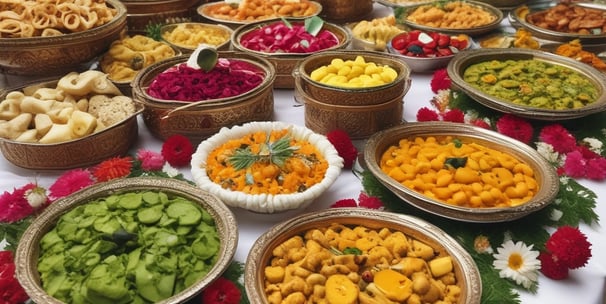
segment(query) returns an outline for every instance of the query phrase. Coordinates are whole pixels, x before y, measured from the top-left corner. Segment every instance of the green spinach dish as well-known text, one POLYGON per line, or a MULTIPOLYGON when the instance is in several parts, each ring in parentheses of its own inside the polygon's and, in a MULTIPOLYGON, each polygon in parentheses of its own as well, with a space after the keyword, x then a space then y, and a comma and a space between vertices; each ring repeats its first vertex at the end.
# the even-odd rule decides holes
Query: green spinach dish
POLYGON ((465 69, 463 76, 464 81, 483 92, 490 95, 515 104, 543 109, 556 110, 564 110, 581 108, 597 100, 599 92, 593 82, 585 76, 578 72, 566 67, 544 61, 532 60, 495 60, 478 63, 471 65, 465 69))
POLYGON ((218 258, 220 242, 215 223, 211 215, 198 204, 182 197, 158 191, 133 191, 100 198, 76 207, 60 217, 56 225, 41 238, 38 266, 43 289, 51 296, 66 303, 118 304, 123 303, 152 303, 168 298, 192 285, 208 273, 218 258))

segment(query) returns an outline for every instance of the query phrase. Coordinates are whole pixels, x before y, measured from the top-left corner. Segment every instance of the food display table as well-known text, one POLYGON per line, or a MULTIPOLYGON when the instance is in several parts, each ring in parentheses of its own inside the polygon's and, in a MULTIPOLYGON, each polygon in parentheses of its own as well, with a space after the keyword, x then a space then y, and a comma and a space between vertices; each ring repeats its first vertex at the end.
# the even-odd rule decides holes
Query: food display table
MULTIPOLYGON (((571 271, 567 280, 555 281, 540 275, 538 291, 535 295, 521 290, 521 303, 579 303, 592 304, 605 303, 604 296, 606 285, 606 230, 602 227, 581 225, 581 230, 592 244, 592 257, 585 267, 571 271)), ((288 218, 305 212, 325 209, 340 199, 357 198, 362 188, 360 180, 351 171, 346 169, 329 189, 307 209, 284 214, 262 215, 234 209, 239 228, 239 242, 235 257, 237 261, 245 262, 250 248, 258 237, 272 226, 288 218)), ((16 167, 1 157, 0 162, 0 192, 9 191, 34 181, 43 187, 49 187, 63 171, 41 172, 16 167)), ((419 108, 428 106, 433 94, 429 84, 432 74, 412 74, 412 87, 404 98, 403 120, 414 121, 419 108)), ((294 101, 293 90, 283 89, 274 89, 274 120, 287 122, 299 125, 305 125, 304 106, 294 101)), ((139 116, 139 136, 137 141, 132 144, 131 154, 142 148, 160 152, 162 141, 151 136, 139 116)), ((602 218, 606 218, 606 187, 603 182, 594 182, 580 179, 580 183, 597 193, 597 206, 595 210, 602 218)), ((0 88, 12 86, 23 80, 17 77, 4 75, 0 77, 0 88)), ((385 14, 386 7, 375 4, 376 14, 385 14)), ((192 177, 188 167, 179 169, 187 179, 192 177)), ((360 152, 364 149, 364 140, 354 141, 360 152)), ((508 26, 505 20, 502 26, 508 26)))

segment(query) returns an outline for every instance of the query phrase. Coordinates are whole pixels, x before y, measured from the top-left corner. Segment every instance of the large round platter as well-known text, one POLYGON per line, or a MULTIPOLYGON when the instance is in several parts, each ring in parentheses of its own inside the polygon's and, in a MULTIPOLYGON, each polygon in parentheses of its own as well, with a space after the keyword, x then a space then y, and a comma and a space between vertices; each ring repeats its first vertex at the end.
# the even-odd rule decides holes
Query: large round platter
MULTIPOLYGON (((217 1, 203 4, 198 7, 197 11, 199 15, 203 18, 214 22, 219 24, 223 24, 228 26, 234 29, 242 25, 264 20, 273 19, 277 17, 270 17, 263 19, 251 20, 251 21, 231 19, 227 19, 215 17, 209 14, 208 11, 212 6, 219 5, 217 1)), ((287 15, 282 17, 288 18, 303 19, 313 16, 319 15, 322 10, 322 6, 319 2, 313 1, 309 1, 315 8, 315 13, 309 16, 295 17, 287 15)))
POLYGON ((582 44, 606 44, 606 33, 603 32, 599 34, 584 35, 573 33, 560 32, 547 29, 538 26, 527 22, 525 17, 527 13, 532 13, 544 11, 556 5, 558 3, 550 1, 551 2, 541 2, 534 4, 521 5, 510 11, 507 17, 511 25, 515 28, 523 28, 529 31, 534 37, 557 42, 567 42, 574 39, 579 39, 582 44))
POLYGON ((535 150, 529 146, 511 138, 486 129, 459 123, 437 122, 418 122, 416 123, 408 123, 379 132, 369 138, 364 149, 364 164, 379 181, 401 199, 410 204, 420 209, 447 218, 468 222, 481 222, 486 223, 511 221, 525 216, 541 209, 552 203, 559 190, 559 183, 555 169, 535 150), (382 154, 392 145, 397 145, 400 140, 406 138, 412 139, 418 136, 422 137, 431 136, 452 136, 464 142, 474 142, 490 148, 506 152, 530 166, 533 170, 539 189, 535 195, 526 203, 513 207, 475 208, 450 205, 431 198, 402 185, 381 170, 380 161, 382 154))
POLYGON ((447 68, 448 74, 452 81, 453 85, 483 105, 502 112, 514 114, 525 118, 541 120, 561 120, 578 118, 606 110, 606 79, 604 75, 596 69, 588 65, 580 63, 576 60, 542 51, 516 48, 509 49, 481 49, 469 50, 464 53, 459 53, 450 62, 447 68), (598 99, 590 104, 580 108, 563 110, 545 109, 512 103, 506 100, 492 96, 477 89, 465 82, 462 76, 466 68, 476 63, 494 60, 509 60, 507 59, 520 60, 527 60, 531 59, 543 61, 557 65, 564 66, 584 75, 595 85, 599 93, 598 99))
POLYGON ((361 226, 371 229, 388 229, 401 232, 405 235, 418 240, 428 245, 443 254, 451 256, 453 263, 453 269, 461 290, 458 304, 480 304, 482 292, 482 284, 478 268, 468 252, 455 240, 441 229, 423 220, 411 216, 361 208, 335 208, 327 210, 309 213, 298 216, 276 225, 259 237, 252 247, 247 259, 245 269, 245 285, 248 296, 251 302, 265 304, 270 303, 264 292, 265 273, 264 268, 269 264, 273 249, 285 241, 297 235, 304 235, 307 230, 328 228, 331 223, 354 227, 361 226))
POLYGON ((58 304, 63 303, 50 295, 42 288, 37 264, 40 254, 40 241, 57 223, 60 218, 75 207, 87 204, 98 199, 105 198, 113 194, 130 193, 134 191, 157 191, 183 198, 195 203, 208 212, 214 220, 220 242, 220 246, 216 260, 205 276, 196 281, 179 293, 156 303, 182 303, 192 298, 214 281, 219 278, 231 263, 236 250, 238 239, 237 223, 233 214, 217 197, 182 181, 171 179, 152 177, 137 177, 135 178, 117 179, 91 186, 55 202, 38 215, 25 232, 19 243, 16 253, 16 276, 19 281, 32 300, 38 303, 58 304))
POLYGON ((440 6, 444 5, 445 1, 436 1, 418 4, 405 7, 398 11, 394 12, 399 23, 403 23, 411 28, 422 30, 428 32, 437 32, 453 34, 459 34, 464 33, 470 36, 476 36, 488 33, 500 26, 500 24, 504 17, 503 12, 495 7, 489 4, 482 2, 467 0, 460 1, 477 7, 489 13, 495 17, 493 21, 486 25, 470 28, 445 28, 422 25, 408 20, 408 16, 418 8, 422 6, 440 6))

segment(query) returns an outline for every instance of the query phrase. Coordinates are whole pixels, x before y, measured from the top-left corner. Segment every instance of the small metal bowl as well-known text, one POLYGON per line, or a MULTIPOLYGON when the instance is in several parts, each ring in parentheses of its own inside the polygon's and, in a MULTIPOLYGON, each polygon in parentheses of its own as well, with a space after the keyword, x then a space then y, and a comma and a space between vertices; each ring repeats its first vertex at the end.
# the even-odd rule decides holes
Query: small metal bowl
POLYGON ((40 254, 40 241, 57 223, 61 216, 78 206, 87 204, 94 200, 116 194, 137 191, 161 191, 167 194, 181 197, 196 203, 210 214, 214 219, 220 242, 220 248, 217 254, 217 259, 204 277, 194 282, 181 292, 157 303, 182 303, 194 297, 215 280, 228 268, 235 254, 238 241, 238 228, 234 215, 217 197, 199 189, 185 182, 173 179, 150 177, 137 177, 133 178, 117 179, 91 186, 55 202, 38 215, 25 232, 18 245, 16 252, 16 274, 17 278, 31 299, 37 303, 59 304, 63 302, 51 297, 42 287, 38 270, 38 261, 40 254))
POLYGON ((536 150, 521 142, 501 134, 485 129, 466 124, 442 122, 419 122, 415 123, 408 123, 376 133, 368 140, 364 149, 364 164, 379 181, 396 195, 406 202, 422 210, 447 218, 467 222, 490 223, 511 221, 525 216, 541 209, 552 203, 559 190, 559 184, 557 174, 553 166, 546 161, 536 150), (474 142, 490 148, 506 152, 532 168, 539 187, 538 192, 528 202, 514 207, 500 208, 477 208, 463 207, 447 204, 431 198, 404 186, 383 172, 380 166, 380 160, 384 152, 392 145, 397 145, 402 138, 428 137, 426 136, 452 136, 464 142, 474 142))
POLYGON ((535 37, 555 42, 567 42, 578 38, 583 45, 594 44, 606 44, 606 33, 591 35, 584 35, 573 33, 560 32, 547 29, 538 26, 530 23, 526 19, 526 14, 544 11, 556 5, 558 2, 537 2, 539 3, 522 5, 515 8, 509 12, 507 17, 511 25, 515 28, 524 28, 531 32, 535 37))
POLYGON ((581 64, 577 61, 573 59, 538 50, 514 48, 507 49, 481 49, 471 50, 457 54, 449 64, 447 68, 448 74, 452 81, 453 85, 468 95, 481 104, 501 112, 510 113, 531 119, 544 120, 560 120, 577 118, 604 111, 606 104, 606 77, 596 69, 586 64, 581 64), (520 60, 528 60, 530 59, 542 61, 566 67, 584 75, 591 80, 598 90, 599 94, 598 99, 590 104, 580 108, 561 110, 545 109, 512 103, 504 99, 498 98, 483 92, 475 88, 463 80, 462 76, 466 68, 471 65, 476 63, 494 60, 509 60, 507 59, 520 60))
POLYGON ((464 33, 470 36, 475 37, 492 31, 499 27, 504 17, 503 12, 490 4, 476 1, 466 0, 464 3, 475 6, 489 13, 495 17, 493 21, 485 25, 472 28, 444 28, 428 26, 416 23, 408 20, 408 16, 418 8, 426 6, 439 6, 444 5, 444 1, 436 1, 409 6, 405 7, 400 10, 394 12, 396 15, 396 20, 410 27, 410 28, 422 30, 428 32, 439 32, 453 34, 457 34, 464 33))
POLYGON ((222 34, 221 38, 221 43, 215 44, 207 44, 219 50, 228 50, 230 46, 230 39, 233 33, 232 29, 226 26, 219 24, 212 24, 193 22, 187 22, 183 23, 175 23, 162 26, 160 30, 163 41, 184 54, 191 54, 198 46, 209 38, 208 36, 200 36, 201 40, 199 41, 192 41, 192 44, 185 44, 167 39, 166 33, 169 33, 179 27, 183 27, 189 32, 187 36, 191 37, 192 34, 202 32, 206 29, 218 32, 222 34))
POLYGON ((456 281, 461 291, 458 304, 480 304, 482 292, 482 284, 478 268, 468 252, 453 238, 439 228, 423 220, 411 216, 361 208, 335 208, 301 215, 276 225, 259 237, 252 247, 246 261, 244 282, 249 299, 254 303, 266 304, 270 303, 265 294, 265 267, 270 265, 270 261, 273 255, 273 251, 278 245, 295 236, 303 236, 309 230, 328 228, 332 223, 352 227, 363 226, 374 230, 388 229, 401 232, 407 236, 420 241, 431 247, 442 256, 451 255, 456 281))
POLYGON ((218 24, 222 24, 234 29, 246 24, 259 21, 284 17, 287 18, 291 18, 304 19, 313 16, 319 15, 322 11, 322 5, 318 2, 314 1, 310 1, 311 5, 315 7, 314 13, 308 16, 294 16, 290 15, 276 16, 269 16, 262 18, 257 18, 253 20, 239 20, 234 18, 230 18, 230 19, 213 16, 209 13, 211 8, 214 6, 220 6, 226 4, 222 1, 218 2, 211 2, 200 5, 197 9, 198 14, 204 19, 218 24))

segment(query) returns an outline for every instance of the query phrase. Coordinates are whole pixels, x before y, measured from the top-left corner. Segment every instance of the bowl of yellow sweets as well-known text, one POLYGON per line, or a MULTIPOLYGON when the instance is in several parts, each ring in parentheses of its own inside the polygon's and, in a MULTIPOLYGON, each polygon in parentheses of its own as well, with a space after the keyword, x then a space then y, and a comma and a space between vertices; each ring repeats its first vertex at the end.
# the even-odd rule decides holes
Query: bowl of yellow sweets
POLYGON ((389 54, 369 51, 344 51, 329 51, 311 55, 300 62, 297 68, 293 72, 295 76, 295 99, 304 104, 306 126, 317 132, 325 134, 334 129, 342 129, 348 132, 351 138, 365 138, 375 132, 398 124, 402 122, 403 100, 404 96, 409 90, 411 82, 409 65, 389 54))
POLYGON ((160 32, 162 40, 185 54, 192 53, 200 44, 204 44, 219 50, 229 50, 230 40, 233 30, 226 26, 219 24, 212 24, 196 22, 186 22, 184 23, 180 23, 168 24, 161 27, 160 32))
POLYGON ((554 168, 533 148, 509 137, 486 129, 465 124, 442 122, 406 123, 377 133, 368 140, 364 150, 364 164, 381 183, 404 201, 422 210, 447 218, 469 222, 502 222, 514 220, 542 209, 553 201, 559 190, 558 176, 554 168))
POLYGON ((444 303, 477 304, 481 302, 482 285, 478 269, 470 255, 451 236, 432 224, 411 216, 361 208, 334 208, 322 211, 307 213, 277 224, 259 237, 252 247, 245 265, 245 285, 248 298, 255 303, 423 303, 444 303))

